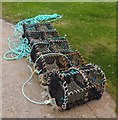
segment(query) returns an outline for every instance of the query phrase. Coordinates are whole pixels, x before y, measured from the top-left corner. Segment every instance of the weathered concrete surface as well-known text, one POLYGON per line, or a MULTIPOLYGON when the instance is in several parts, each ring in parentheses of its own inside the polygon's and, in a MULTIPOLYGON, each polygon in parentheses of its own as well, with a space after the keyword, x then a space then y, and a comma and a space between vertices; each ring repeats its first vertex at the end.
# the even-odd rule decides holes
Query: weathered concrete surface
MULTIPOLYGON (((1 57, 2 53, 2 38, 0 37, 0 119, 2 116, 2 55, 1 57)), ((2 35, 2 21, 0 19, 0 36, 3 36, 2 35)))
MULTIPOLYGON (((68 111, 61 112, 59 111, 54 111, 50 105, 37 105, 30 102, 25 99, 22 94, 21 89, 22 86, 25 81, 29 78, 30 72, 29 68, 27 66, 28 64, 26 59, 19 60, 15 61, 7 61, 3 59, 2 64, 2 113, 3 117, 7 118, 11 117, 9 118, 114 118, 116 117, 115 108, 115 103, 114 101, 109 94, 105 92, 103 96, 100 100, 94 101, 92 101, 86 104, 79 106, 77 106, 68 111)), ((29 84, 27 85, 26 90, 27 95, 36 100, 41 100, 41 96, 40 91, 42 90, 36 80, 37 76, 36 75, 33 77, 33 81, 29 84)), ((13 35, 13 31, 10 24, 6 23, 7 22, 2 21, 2 28, 3 26, 2 33, 2 47, 3 45, 2 56, 7 50, 8 52, 8 47, 7 38, 12 35, 13 35)))

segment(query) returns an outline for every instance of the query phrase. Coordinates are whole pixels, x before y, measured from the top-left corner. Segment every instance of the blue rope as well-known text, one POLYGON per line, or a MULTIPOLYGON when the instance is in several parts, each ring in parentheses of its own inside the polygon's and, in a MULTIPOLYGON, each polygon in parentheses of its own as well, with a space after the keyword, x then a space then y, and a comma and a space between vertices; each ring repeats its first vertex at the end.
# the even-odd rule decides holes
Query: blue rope
POLYGON ((30 54, 31 50, 31 46, 28 44, 28 40, 27 38, 23 38, 21 37, 23 33, 23 26, 22 26, 24 23, 29 26, 29 25, 33 25, 40 22, 44 21, 48 22, 46 21, 52 22, 50 21, 54 21, 58 19, 62 18, 62 16, 58 14, 53 14, 51 15, 39 15, 35 17, 27 19, 25 19, 19 22, 13 27, 14 29, 14 35, 8 38, 8 41, 9 51, 5 53, 3 57, 5 58, 3 59, 10 60, 16 60, 20 59, 24 57, 26 57, 30 54), (13 38, 16 38, 17 40, 17 42, 13 41, 13 38), (9 54, 9 58, 8 56, 9 54))

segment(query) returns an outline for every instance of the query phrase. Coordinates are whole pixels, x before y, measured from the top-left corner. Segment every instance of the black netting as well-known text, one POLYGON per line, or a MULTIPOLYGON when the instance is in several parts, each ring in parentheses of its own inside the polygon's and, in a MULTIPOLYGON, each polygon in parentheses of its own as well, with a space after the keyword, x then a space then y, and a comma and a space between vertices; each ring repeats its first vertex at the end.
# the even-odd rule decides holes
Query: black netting
POLYGON ((44 76, 45 85, 48 85, 49 92, 52 98, 55 98, 56 104, 63 109, 68 109, 76 105, 79 105, 94 99, 100 99, 104 90, 104 86, 106 81, 106 79, 105 75, 100 67, 94 64, 85 64, 84 60, 79 51, 75 51, 71 50, 70 46, 67 40, 64 36, 60 36, 60 35, 57 31, 52 25, 52 24, 48 22, 49 23, 41 23, 29 26, 23 25, 24 31, 23 37, 26 37, 29 41, 29 43, 31 47, 31 54, 30 52, 31 59, 35 66, 35 69, 39 71, 41 70, 40 74, 43 74, 44 76))

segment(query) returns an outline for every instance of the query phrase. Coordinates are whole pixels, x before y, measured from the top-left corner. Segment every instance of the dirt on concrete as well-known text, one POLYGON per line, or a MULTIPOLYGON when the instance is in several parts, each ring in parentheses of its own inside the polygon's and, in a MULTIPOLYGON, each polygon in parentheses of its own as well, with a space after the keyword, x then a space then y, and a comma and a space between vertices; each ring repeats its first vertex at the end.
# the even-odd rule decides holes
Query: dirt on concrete
MULTIPOLYGON (((111 97, 107 92, 104 92, 103 97, 99 100, 95 100, 83 105, 74 107, 70 110, 61 112, 62 111, 58 111, 51 109, 53 108, 49 105, 37 105, 30 102, 26 100, 22 94, 21 89, 24 82, 28 79, 30 75, 30 71, 28 67, 27 68, 28 63, 26 59, 24 58, 19 60, 9 61, 2 59, 2 117, 5 118, 115 118, 116 116, 115 109, 116 105, 114 101, 111 97)), ((34 75, 33 79, 31 82, 31 84, 27 84, 26 88, 25 90, 27 95, 31 98, 37 101, 39 101, 43 98, 41 98, 41 94, 42 88, 41 88, 36 80, 38 75, 34 75)), ((8 46, 8 40, 7 42, 8 37, 13 35, 13 32, 12 25, 2 20, 2 46, 3 48, 1 54, 3 56, 5 52, 9 51, 8 46)))

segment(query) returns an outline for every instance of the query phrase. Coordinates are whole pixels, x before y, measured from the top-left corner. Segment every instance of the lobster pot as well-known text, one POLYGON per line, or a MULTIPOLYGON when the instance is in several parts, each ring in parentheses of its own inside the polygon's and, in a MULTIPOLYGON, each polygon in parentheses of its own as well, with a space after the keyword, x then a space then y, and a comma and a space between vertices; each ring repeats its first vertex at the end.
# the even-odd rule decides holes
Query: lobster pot
POLYGON ((22 36, 24 39, 26 37, 31 45, 35 42, 39 42, 50 39, 57 38, 60 36, 58 32, 54 28, 51 23, 47 22, 49 23, 44 23, 29 25, 31 26, 24 24, 23 25, 24 34, 22 36))
MULTIPOLYGON (((46 41, 42 41, 42 43, 39 39, 39 42, 35 42, 32 46, 31 53, 31 58, 34 59, 32 56, 36 57, 35 58, 36 60, 38 56, 39 57, 38 55, 41 53, 43 54, 44 53, 55 52, 59 52, 64 51, 68 49, 69 50, 68 44, 66 40, 56 40, 46 41), (36 55, 37 53, 37 56, 36 55)), ((33 41, 36 41, 34 38, 33 41)))
MULTIPOLYGON (((70 56, 74 57, 73 56, 77 54, 78 55, 78 52, 71 52, 67 54, 55 53, 50 53, 42 54, 42 55, 38 53, 41 53, 37 51, 35 52, 36 49, 32 49, 31 54, 32 61, 35 62, 35 69, 40 70, 42 70, 42 73, 50 71, 54 69, 61 71, 66 70, 68 70, 68 68, 72 67, 73 63, 72 65, 72 62, 78 65, 78 66, 82 66, 84 64, 83 62, 83 58, 82 60, 81 56, 82 55, 76 56, 79 58, 75 59, 71 59, 73 60, 71 62, 68 57, 70 56)), ((33 47, 35 47, 39 45, 39 44, 35 46, 33 47)), ((45 51, 46 53, 46 50, 45 51)))
POLYGON ((41 31, 54 30, 54 29, 53 25, 49 22, 47 23, 42 23, 38 24, 37 22, 37 24, 29 25, 23 24, 24 36, 29 30, 29 32, 32 31, 41 31))
POLYGON ((23 24, 23 26, 24 32, 28 30, 35 30, 40 31, 53 30, 54 28, 54 26, 49 22, 45 23, 41 23, 37 24, 39 23, 29 25, 25 24, 23 24))
POLYGON ((53 25, 49 22, 45 23, 36 24, 36 30, 41 31, 42 31, 45 30, 43 31, 49 30, 53 30, 54 29, 53 25))
POLYGON ((63 109, 69 109, 74 106, 77 105, 79 105, 87 102, 91 100, 98 99, 100 99, 104 90, 104 85, 102 84, 101 86, 101 82, 104 82, 103 81, 104 78, 103 78, 102 74, 99 73, 99 76, 101 77, 96 78, 96 79, 93 83, 92 80, 96 75, 93 71, 92 75, 90 72, 89 77, 86 72, 86 71, 75 68, 72 69, 68 70, 67 70, 58 74, 58 72, 56 73, 53 72, 52 75, 50 75, 48 79, 50 79, 49 86, 49 92, 52 98, 55 98, 56 104, 63 109), (97 81, 102 81, 100 82, 97 81))
POLYGON ((59 70, 64 69, 64 70, 69 68, 70 66, 71 68, 70 62, 67 57, 60 53, 47 53, 49 54, 40 55, 39 59, 36 61, 35 69, 43 71, 40 73, 43 73, 51 71, 54 69, 55 69, 59 70))

